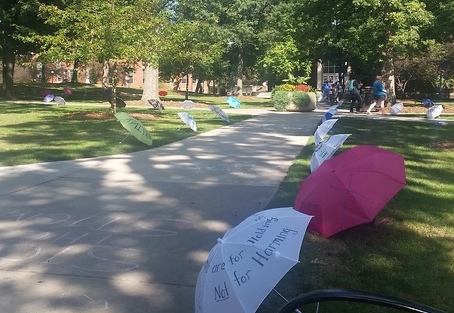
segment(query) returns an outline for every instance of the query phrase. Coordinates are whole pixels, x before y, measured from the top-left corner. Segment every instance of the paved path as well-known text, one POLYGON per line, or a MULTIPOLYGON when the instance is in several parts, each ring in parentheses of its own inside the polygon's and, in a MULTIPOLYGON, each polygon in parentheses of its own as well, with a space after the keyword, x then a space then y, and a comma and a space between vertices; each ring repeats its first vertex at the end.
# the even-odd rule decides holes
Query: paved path
POLYGON ((228 228, 232 227, 251 214, 263 209, 272 198, 295 156, 300 152, 320 121, 323 111, 307 113, 281 113, 265 111, 248 120, 161 147, 136 153, 89 159, 0 168, 0 222, 2 234, 0 238, 0 312, 7 313, 71 312, 160 313, 193 312, 194 292, 197 275, 209 251, 228 228))

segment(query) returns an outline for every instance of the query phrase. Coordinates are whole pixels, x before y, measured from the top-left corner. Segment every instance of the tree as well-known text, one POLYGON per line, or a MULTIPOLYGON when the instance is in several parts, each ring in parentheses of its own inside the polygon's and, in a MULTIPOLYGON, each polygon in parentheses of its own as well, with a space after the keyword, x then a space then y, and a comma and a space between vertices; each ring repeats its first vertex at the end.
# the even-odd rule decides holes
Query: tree
POLYGON ((433 14, 427 10, 425 4, 419 0, 402 1, 398 0, 342 0, 326 6, 326 1, 316 0, 314 1, 293 3, 295 21, 297 21, 296 41, 305 49, 311 46, 310 55, 314 57, 344 59, 361 64, 376 65, 376 70, 383 73, 387 81, 388 94, 392 102, 395 98, 394 79, 394 60, 405 58, 428 43, 423 35, 433 19, 433 14))
MULTIPOLYGON (((226 47, 227 38, 218 24, 219 19, 218 14, 218 1, 211 1, 187 0, 188 1, 177 2, 169 9, 172 13, 170 17, 171 25, 167 28, 166 33, 164 52, 160 64, 160 68, 164 76, 177 80, 191 73, 193 78, 198 78, 199 84, 204 80, 209 79, 214 80, 220 78, 215 75, 217 68, 223 68, 224 64, 221 57, 226 47)), ((186 91, 186 98, 189 96, 186 91)))
POLYGON ((186 61, 186 70, 193 68, 187 66, 188 63, 200 62, 207 51, 213 51, 212 45, 207 44, 208 40, 200 35, 199 26, 203 29, 210 29, 207 24, 201 25, 186 23, 182 21, 171 21, 171 17, 174 10, 172 2, 161 0, 111 0, 107 2, 99 0, 91 1, 74 1, 63 9, 56 6, 47 6, 41 10, 46 13, 47 21, 59 28, 57 32, 47 37, 44 56, 49 56, 54 59, 63 57, 86 62, 93 59, 106 62, 112 82, 113 92, 117 76, 116 71, 118 61, 124 65, 136 64, 140 61, 144 68, 145 79, 142 100, 159 99, 158 90, 158 67, 166 55, 171 55, 174 59, 186 61), (179 47, 183 44, 193 44, 185 50, 179 47))
POLYGON ((25 0, 21 1, 11 0, 2 0, 0 7, 0 48, 3 67, 2 77, 3 79, 3 92, 7 98, 13 98, 13 80, 16 57, 19 55, 30 55, 30 52, 38 50, 29 39, 34 34, 42 34, 47 30, 42 20, 36 17, 36 12, 39 4, 32 0, 25 0))

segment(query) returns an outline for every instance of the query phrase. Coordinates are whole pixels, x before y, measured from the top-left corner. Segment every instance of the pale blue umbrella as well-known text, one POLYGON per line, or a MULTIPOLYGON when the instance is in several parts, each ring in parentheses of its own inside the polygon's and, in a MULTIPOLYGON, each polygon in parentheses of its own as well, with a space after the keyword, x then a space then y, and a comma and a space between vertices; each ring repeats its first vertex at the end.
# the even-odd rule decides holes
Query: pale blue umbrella
POLYGON ((226 100, 230 107, 235 108, 240 108, 241 106, 241 104, 239 100, 234 97, 227 97, 226 100))
POLYGON ((44 102, 48 103, 52 101, 53 101, 55 96, 53 94, 49 94, 45 96, 43 100, 44 102))

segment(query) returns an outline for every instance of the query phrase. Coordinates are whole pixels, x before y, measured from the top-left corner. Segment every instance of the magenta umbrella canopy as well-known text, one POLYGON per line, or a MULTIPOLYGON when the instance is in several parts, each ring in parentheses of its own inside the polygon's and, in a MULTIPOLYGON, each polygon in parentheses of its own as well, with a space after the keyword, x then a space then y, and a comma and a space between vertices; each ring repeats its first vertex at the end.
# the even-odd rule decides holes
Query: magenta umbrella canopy
POLYGON ((329 237, 341 231, 360 224, 371 222, 380 211, 406 184, 406 178, 404 160, 402 155, 374 146, 365 145, 352 148, 337 156, 325 161, 310 175, 301 183, 293 208, 303 213, 314 216, 309 225, 308 230, 319 234, 324 237, 329 237))

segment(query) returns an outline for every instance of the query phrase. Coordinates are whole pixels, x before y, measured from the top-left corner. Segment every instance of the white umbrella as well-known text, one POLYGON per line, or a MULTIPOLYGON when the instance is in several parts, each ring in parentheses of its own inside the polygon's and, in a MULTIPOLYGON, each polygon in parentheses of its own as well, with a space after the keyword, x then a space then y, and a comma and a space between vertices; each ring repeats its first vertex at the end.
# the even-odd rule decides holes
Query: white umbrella
POLYGON ((225 112, 220 108, 212 105, 209 105, 208 108, 219 117, 224 120, 228 123, 230 123, 229 119, 225 112))
POLYGON ((337 104, 335 108, 331 107, 324 115, 322 118, 322 122, 326 121, 327 120, 331 119, 331 117, 337 113, 337 104))
POLYGON ((56 105, 65 105, 66 103, 65 99, 63 97, 59 96, 55 96, 53 100, 58 104, 56 105))
POLYGON ((320 143, 316 148, 312 155, 310 162, 311 172, 313 172, 326 160, 331 158, 338 149, 342 146, 345 141, 351 134, 337 134, 329 137, 320 143))
POLYGON ((189 100, 183 100, 185 101, 181 102, 181 107, 185 109, 191 109, 195 107, 195 103, 193 101, 189 100))
POLYGON ((440 116, 443 110, 443 106, 441 105, 434 105, 428 109, 426 114, 428 119, 434 119, 440 116))
POLYGON ((330 119, 325 121, 320 125, 318 126, 314 134, 314 138, 315 144, 316 145, 318 146, 323 139, 323 138, 331 129, 338 120, 339 119, 330 119))
POLYGON ((298 261, 303 238, 311 216, 301 213, 289 207, 266 210, 257 213, 247 218, 237 226, 229 230, 218 242, 210 252, 206 262, 200 271, 197 281, 195 295, 195 313, 253 313, 281 279, 298 261))
POLYGON ((402 111, 404 107, 403 103, 395 103, 390 109, 390 114, 393 115, 397 115, 402 111))
MULTIPOLYGON (((197 126, 196 122, 193 117, 189 114, 185 112, 179 112, 178 115, 183 122, 190 128, 195 132, 197 131, 197 126)), ((181 127, 180 128, 181 130, 181 127)))

